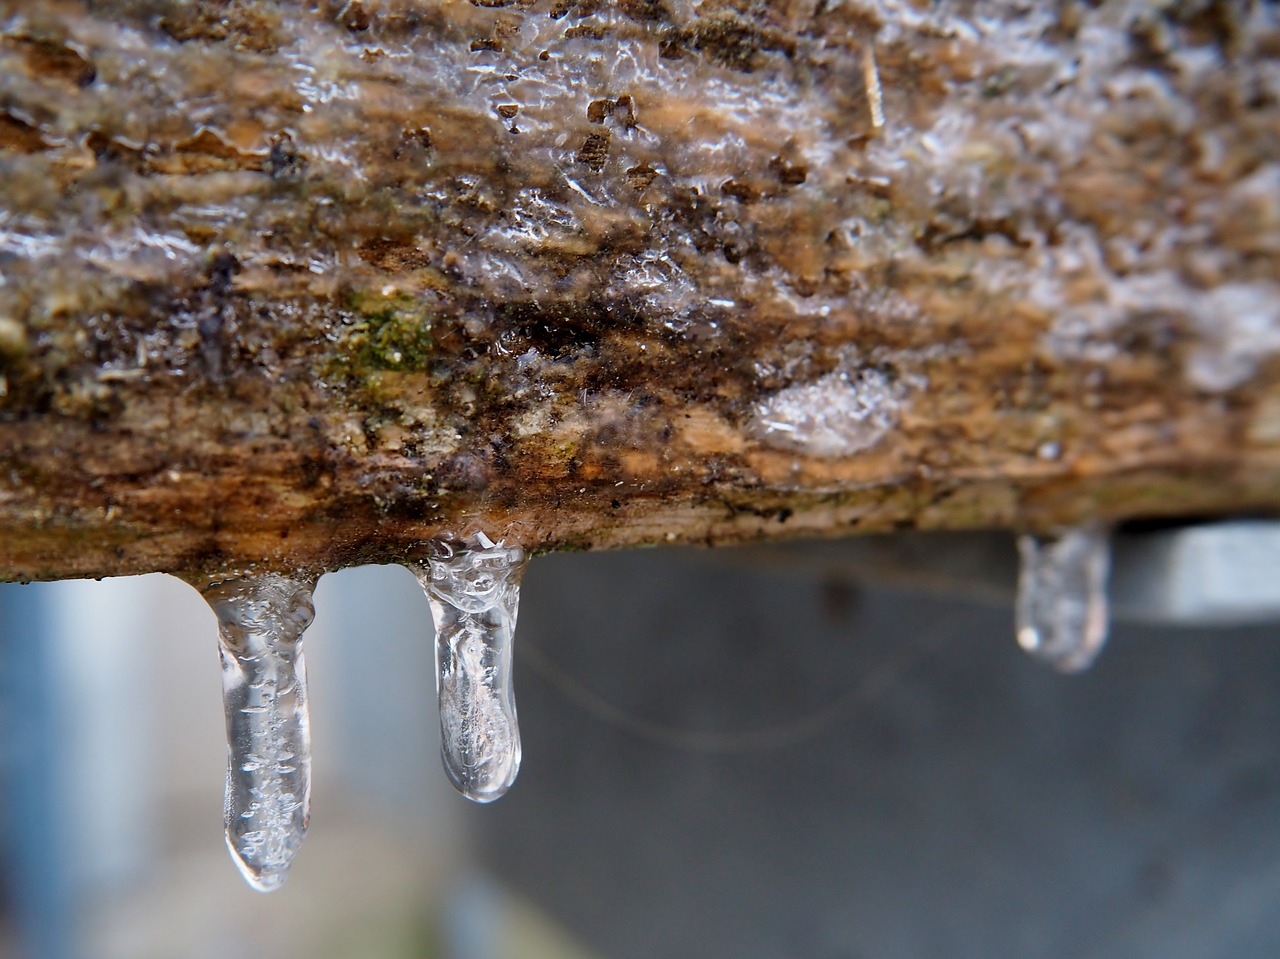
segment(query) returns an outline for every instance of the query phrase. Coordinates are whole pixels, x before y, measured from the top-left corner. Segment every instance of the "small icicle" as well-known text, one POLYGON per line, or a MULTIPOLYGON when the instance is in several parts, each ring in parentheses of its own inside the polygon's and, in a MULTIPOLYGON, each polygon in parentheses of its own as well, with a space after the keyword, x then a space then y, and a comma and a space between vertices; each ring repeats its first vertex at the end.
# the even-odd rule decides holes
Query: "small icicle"
POLYGON ((1087 523, 1051 536, 1022 535, 1018 542, 1021 561, 1016 604, 1017 641, 1023 649, 1063 672, 1079 672, 1089 667, 1103 647, 1108 631, 1106 584, 1110 561, 1110 530, 1101 523, 1087 523))
POLYGON ((465 797, 485 804, 502 796, 512 784, 520 767, 521 749, 512 684, 512 639, 517 617, 520 581, 527 561, 524 549, 491 540, 481 532, 470 545, 434 541, 427 565, 412 566, 429 599, 435 626, 436 679, 444 766, 452 783, 465 797))
POLYGON ((226 841, 234 859, 248 883, 259 892, 273 891, 283 883, 290 863, 307 832, 310 810, 311 767, 306 675, 301 636, 313 618, 312 594, 314 580, 269 573, 215 583, 202 591, 218 618, 228 752, 224 818, 226 841))

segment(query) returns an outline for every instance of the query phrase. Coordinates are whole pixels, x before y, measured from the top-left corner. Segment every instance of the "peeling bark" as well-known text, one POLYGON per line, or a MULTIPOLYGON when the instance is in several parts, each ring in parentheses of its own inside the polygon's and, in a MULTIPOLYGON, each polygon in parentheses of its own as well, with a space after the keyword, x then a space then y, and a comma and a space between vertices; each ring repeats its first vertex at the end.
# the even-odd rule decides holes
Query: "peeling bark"
POLYGON ((1220 1, 1023 4, 993 0, 803 2, 526 0, 276 3, 260 0, 49 2, 0 1, 0 576, 18 579, 259 567, 321 569, 419 556, 425 539, 483 528, 535 550, 738 540, 911 527, 1048 527, 1077 520, 1277 511, 1280 502, 1280 26, 1274 4, 1220 1))

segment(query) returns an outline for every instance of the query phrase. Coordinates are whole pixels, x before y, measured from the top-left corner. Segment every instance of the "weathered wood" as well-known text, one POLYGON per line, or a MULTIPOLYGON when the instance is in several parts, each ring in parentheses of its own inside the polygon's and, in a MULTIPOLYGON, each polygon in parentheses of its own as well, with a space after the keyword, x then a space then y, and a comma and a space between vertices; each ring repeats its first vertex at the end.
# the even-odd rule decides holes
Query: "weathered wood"
POLYGON ((1280 509, 1280 34, 1275 5, 1260 3, 777 2, 656 0, 352 0, 348 3, 7 0, 0 16, 0 577, 40 578, 234 566, 323 567, 407 557, 428 537, 480 528, 541 549, 743 539, 913 527, 1045 526, 1077 520, 1280 509))

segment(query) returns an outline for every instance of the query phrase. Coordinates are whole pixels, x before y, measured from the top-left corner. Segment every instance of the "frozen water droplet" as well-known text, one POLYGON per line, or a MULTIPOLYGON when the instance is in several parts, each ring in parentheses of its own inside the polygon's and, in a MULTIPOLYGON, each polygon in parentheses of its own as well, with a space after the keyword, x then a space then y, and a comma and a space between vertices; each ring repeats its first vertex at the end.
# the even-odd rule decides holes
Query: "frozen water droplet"
POLYGON ((525 550, 478 534, 471 545, 435 541, 426 566, 411 566, 428 596, 436 631, 435 646, 443 762, 450 780, 465 797, 484 803, 501 797, 514 781, 520 764, 521 748, 511 679, 512 639, 517 617, 520 581, 526 564, 525 550))
POLYGON ((1106 584, 1110 560, 1109 530, 1101 524, 1092 523, 1074 527, 1054 536, 1021 535, 1018 542, 1021 561, 1016 604, 1017 643, 1026 651, 1064 672, 1078 672, 1089 667, 1105 643, 1108 627, 1106 584))
POLYGON ((279 887, 308 827, 310 808, 310 742, 305 665, 301 637, 313 618, 312 593, 314 580, 275 574, 262 574, 212 584, 202 592, 218 618, 228 752, 224 818, 227 844, 245 879, 257 890, 267 892, 279 887))

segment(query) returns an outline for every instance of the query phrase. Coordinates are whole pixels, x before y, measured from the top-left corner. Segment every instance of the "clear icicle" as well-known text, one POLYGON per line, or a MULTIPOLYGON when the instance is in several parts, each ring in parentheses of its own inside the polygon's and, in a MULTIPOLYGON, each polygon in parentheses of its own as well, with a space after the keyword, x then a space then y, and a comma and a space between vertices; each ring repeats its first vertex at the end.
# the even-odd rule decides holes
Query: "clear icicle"
POLYGON ((265 893, 279 887, 309 825, 311 768, 306 676, 301 636, 313 619, 312 592, 315 581, 270 573, 216 583, 203 591, 218 620, 228 752, 225 809, 226 842, 248 884, 265 893))
POLYGON ((1104 645, 1108 630, 1106 584, 1110 561, 1110 531, 1100 523, 1088 523, 1051 536, 1022 535, 1018 542, 1021 561, 1016 604, 1017 641, 1024 650, 1064 672, 1078 672, 1090 666, 1104 645))
POLYGON ((428 596, 436 630, 435 648, 443 762, 451 782, 465 797, 484 804, 502 796, 512 784, 520 767, 521 749, 512 684, 512 639, 517 617, 520 583, 526 563, 525 550, 477 535, 472 546, 435 541, 426 566, 411 566, 428 596))

